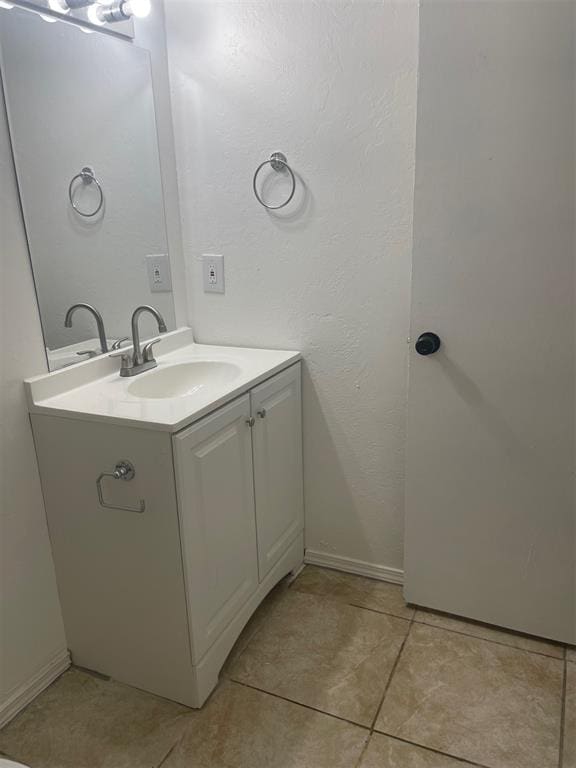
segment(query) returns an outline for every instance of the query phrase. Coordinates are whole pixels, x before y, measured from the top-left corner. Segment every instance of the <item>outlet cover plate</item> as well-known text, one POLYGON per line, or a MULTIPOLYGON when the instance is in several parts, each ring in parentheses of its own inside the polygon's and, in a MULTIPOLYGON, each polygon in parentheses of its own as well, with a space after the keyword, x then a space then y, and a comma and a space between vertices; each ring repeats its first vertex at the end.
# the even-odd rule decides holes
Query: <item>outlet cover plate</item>
POLYGON ((204 292, 209 293, 225 293, 224 274, 224 257, 220 254, 202 254, 203 282, 204 292))
POLYGON ((170 263, 168 254, 154 254, 145 256, 149 287, 151 293, 164 292, 172 292, 172 281, 171 276, 170 263))

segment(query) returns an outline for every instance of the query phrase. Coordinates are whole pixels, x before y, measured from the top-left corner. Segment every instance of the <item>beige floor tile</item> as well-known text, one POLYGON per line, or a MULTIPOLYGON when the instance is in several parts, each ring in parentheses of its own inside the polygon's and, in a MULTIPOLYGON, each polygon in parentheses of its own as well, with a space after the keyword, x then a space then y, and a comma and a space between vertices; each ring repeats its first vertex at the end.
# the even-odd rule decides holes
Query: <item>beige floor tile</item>
POLYGON ((576 662, 576 647, 570 647, 570 646, 566 648, 566 656, 567 660, 572 662, 576 662))
POLYGON ((276 607, 229 671, 231 678, 363 725, 371 725, 393 665, 410 625, 402 619, 346 605, 314 595, 303 594, 291 590, 276 607))
POLYGON ((376 724, 376 730, 494 768, 558 768, 563 661, 420 624, 413 624, 376 724))
POLYGON ((483 639, 490 640, 525 650, 540 653, 560 659, 564 658, 564 647, 560 644, 518 634, 494 627, 426 610, 417 610, 415 620, 429 625, 460 632, 483 639))
POLYGON ((312 566, 307 566, 292 585, 292 589, 302 592, 337 599, 344 603, 363 607, 404 618, 411 619, 415 610, 407 606, 403 598, 402 590, 400 586, 376 580, 323 568, 312 566))
POLYGON ((184 722, 191 710, 174 703, 117 683, 105 681, 72 668, 61 677, 0 732, 0 750, 34 768, 146 768, 157 765, 182 734, 184 722))
POLYGON ((230 670, 250 641, 263 625, 275 606, 279 604, 288 593, 290 583, 287 577, 281 581, 266 597, 255 612, 248 621, 230 653, 221 671, 221 677, 228 677, 230 670))
POLYGON ((393 739, 378 733, 374 733, 360 763, 359 768, 470 768, 470 764, 453 758, 393 739))
POLYGON ((357 763, 368 736, 366 730, 269 695, 231 682, 224 682, 201 711, 196 712, 182 739, 161 768, 353 768, 357 763))
POLYGON ((570 662, 567 665, 566 696, 566 701, 564 731, 564 760, 562 768, 576 768, 576 663, 570 662))

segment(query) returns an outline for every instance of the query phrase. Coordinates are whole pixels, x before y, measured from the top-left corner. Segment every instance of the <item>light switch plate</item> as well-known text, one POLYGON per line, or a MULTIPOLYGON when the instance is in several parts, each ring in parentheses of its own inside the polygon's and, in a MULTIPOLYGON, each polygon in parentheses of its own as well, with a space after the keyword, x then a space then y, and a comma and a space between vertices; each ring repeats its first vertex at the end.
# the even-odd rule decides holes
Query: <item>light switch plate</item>
POLYGON ((203 282, 204 292, 215 293, 225 293, 224 276, 224 257, 220 254, 202 254, 203 282))
POLYGON ((152 293, 159 292, 172 292, 172 285, 170 263, 168 254, 156 254, 146 256, 146 265, 150 290, 152 293))

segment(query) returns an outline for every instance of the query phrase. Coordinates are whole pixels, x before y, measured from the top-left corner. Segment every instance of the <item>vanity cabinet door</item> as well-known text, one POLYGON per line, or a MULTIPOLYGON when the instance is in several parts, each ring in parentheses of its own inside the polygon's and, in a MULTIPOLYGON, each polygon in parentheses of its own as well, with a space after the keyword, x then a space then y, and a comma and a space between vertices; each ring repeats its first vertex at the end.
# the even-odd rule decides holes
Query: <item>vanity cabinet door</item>
POLYGON ((173 437, 183 557, 186 579, 189 621, 192 644, 193 664, 198 662, 257 587, 258 581, 250 417, 250 402, 247 394, 173 437))
POLYGON ((251 391, 252 414, 255 419, 253 431, 253 447, 256 511, 259 560, 259 577, 262 581, 303 527, 303 496, 301 410, 301 367, 298 363, 251 391))

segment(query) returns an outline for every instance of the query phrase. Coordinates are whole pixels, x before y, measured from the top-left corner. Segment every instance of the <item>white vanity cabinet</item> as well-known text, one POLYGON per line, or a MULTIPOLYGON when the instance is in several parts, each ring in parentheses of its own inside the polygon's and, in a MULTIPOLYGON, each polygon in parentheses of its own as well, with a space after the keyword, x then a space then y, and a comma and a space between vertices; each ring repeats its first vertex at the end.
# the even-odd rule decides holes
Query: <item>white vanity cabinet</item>
POLYGON ((303 527, 302 429, 301 424, 301 378, 298 364, 253 389, 250 396, 252 416, 255 420, 252 434, 258 549, 258 566, 261 580, 265 578, 289 543, 303 527))
POLYGON ((40 413, 31 414, 66 631, 73 661, 116 679, 195 707, 200 707, 215 686, 221 666, 245 624, 265 595, 281 578, 301 565, 303 558, 303 527, 300 365, 299 361, 177 432, 40 413), (128 483, 105 477, 102 482, 104 507, 96 492, 96 478, 123 459, 133 463, 136 476, 128 483), (136 511, 141 499, 145 506, 143 512, 136 511))
POLYGON ((197 663, 258 587, 264 581, 303 528, 302 447, 301 421, 300 364, 297 364, 253 389, 249 394, 238 399, 173 437, 177 490, 193 659, 197 663))
POLYGON ((186 583, 193 662, 198 662, 258 586, 258 559, 254 503, 252 448, 250 421, 250 397, 246 395, 173 437, 183 556, 186 583))

